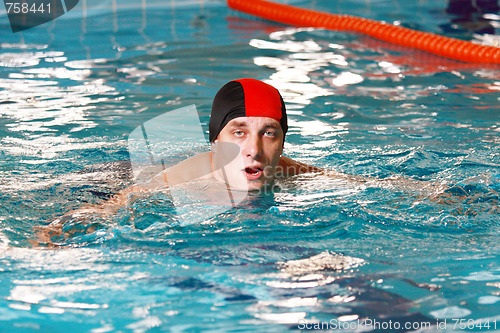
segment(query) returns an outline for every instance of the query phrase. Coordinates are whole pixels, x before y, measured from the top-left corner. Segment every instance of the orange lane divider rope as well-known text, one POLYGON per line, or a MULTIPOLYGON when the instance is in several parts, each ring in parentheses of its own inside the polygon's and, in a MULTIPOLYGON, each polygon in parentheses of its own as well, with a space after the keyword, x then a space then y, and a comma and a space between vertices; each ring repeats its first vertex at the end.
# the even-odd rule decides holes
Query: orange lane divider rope
POLYGON ((481 45, 466 41, 425 32, 418 31, 373 20, 347 15, 332 14, 280 4, 262 0, 227 0, 228 6, 233 9, 268 20, 294 26, 326 28, 331 30, 350 31, 360 33, 388 42, 429 52, 441 56, 466 62, 500 64, 500 47, 481 45))

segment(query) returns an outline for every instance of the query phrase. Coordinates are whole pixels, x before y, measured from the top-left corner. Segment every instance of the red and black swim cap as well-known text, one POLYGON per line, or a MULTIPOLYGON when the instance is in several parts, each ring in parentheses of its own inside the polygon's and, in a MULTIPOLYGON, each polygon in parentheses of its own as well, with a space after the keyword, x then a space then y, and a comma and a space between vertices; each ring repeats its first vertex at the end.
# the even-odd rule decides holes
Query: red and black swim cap
POLYGON ((209 123, 209 141, 214 142, 220 132, 227 124, 230 120, 240 117, 268 117, 277 120, 280 124, 285 136, 288 128, 285 104, 278 90, 270 85, 255 79, 247 78, 232 81, 223 86, 216 95, 213 102, 211 115, 209 123))

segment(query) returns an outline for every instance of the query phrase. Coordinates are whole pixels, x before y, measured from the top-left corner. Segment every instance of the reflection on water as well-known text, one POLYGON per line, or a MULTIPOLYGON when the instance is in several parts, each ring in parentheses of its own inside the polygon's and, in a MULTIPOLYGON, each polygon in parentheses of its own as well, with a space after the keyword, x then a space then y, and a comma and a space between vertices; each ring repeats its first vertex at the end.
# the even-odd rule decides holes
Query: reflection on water
POLYGON ((292 114, 298 114, 294 109, 301 108, 310 103, 311 99, 320 96, 326 96, 334 94, 331 90, 323 88, 311 81, 310 73, 317 71, 330 65, 346 66, 347 63, 342 55, 331 52, 324 52, 323 48, 312 40, 299 41, 293 40, 294 33, 302 31, 313 31, 310 29, 289 29, 283 32, 277 32, 270 35, 271 41, 267 41, 255 39, 251 40, 249 45, 256 48, 265 50, 269 49, 274 50, 286 51, 290 54, 283 57, 254 57, 254 63, 259 66, 263 66, 274 69, 276 71, 267 82, 279 89, 287 103, 292 103, 288 106, 292 114))
POLYGON ((29 137, 37 133, 57 132, 56 128, 71 126, 70 131, 75 132, 94 127, 98 125, 87 117, 88 111, 96 108, 96 104, 108 101, 109 97, 94 98, 99 95, 117 95, 114 88, 107 85, 101 80, 90 80, 91 69, 80 69, 76 70, 65 67, 64 63, 67 59, 62 52, 49 51, 32 53, 28 52, 14 53, 3 53, 0 57, 0 66, 19 70, 9 71, 8 78, 0 78, 0 100, 8 103, 3 103, 1 112, 4 117, 9 117, 11 122, 6 125, 9 132, 22 132, 29 137), (78 84, 61 84, 65 80, 70 80, 78 84))
POLYGON ((320 271, 348 271, 358 267, 364 263, 363 259, 356 258, 340 255, 333 255, 326 251, 307 259, 292 260, 282 263, 282 271, 291 275, 300 275, 312 273, 320 271))

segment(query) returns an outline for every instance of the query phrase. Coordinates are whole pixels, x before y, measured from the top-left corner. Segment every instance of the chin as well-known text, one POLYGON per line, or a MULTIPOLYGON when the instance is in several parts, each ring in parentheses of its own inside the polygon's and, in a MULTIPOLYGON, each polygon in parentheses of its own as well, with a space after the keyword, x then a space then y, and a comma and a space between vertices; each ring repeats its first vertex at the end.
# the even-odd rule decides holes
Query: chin
POLYGON ((262 189, 265 185, 261 183, 259 184, 248 184, 248 186, 247 190, 250 192, 257 192, 262 190, 262 189))
POLYGON ((252 192, 267 191, 267 190, 273 182, 273 178, 264 175, 258 179, 251 180, 241 174, 234 174, 230 175, 227 175, 227 177, 219 179, 218 180, 226 183, 232 190, 252 192))
POLYGON ((273 182, 271 181, 262 181, 258 182, 250 182, 248 185, 248 191, 255 192, 260 192, 265 193, 263 192, 268 192, 272 187, 273 182))

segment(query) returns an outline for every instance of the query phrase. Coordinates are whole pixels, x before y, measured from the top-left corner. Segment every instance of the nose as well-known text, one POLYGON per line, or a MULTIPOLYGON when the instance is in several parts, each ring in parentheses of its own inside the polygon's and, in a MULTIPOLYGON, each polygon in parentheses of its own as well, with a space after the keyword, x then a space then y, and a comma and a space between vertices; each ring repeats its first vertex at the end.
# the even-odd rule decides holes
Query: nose
POLYGON ((262 154, 262 138, 258 135, 250 135, 247 139, 244 146, 242 153, 243 153, 244 157, 248 157, 254 159, 254 160, 259 158, 262 154))

